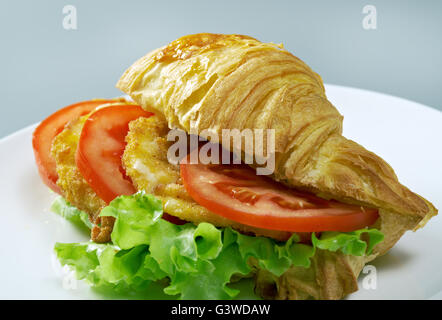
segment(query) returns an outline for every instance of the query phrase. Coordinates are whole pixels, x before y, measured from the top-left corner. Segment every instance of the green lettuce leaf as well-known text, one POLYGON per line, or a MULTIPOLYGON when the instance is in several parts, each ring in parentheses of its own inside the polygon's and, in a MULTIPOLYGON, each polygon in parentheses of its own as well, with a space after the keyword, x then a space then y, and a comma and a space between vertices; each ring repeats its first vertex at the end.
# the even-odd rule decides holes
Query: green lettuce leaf
POLYGON ((323 232, 318 240, 315 234, 312 234, 312 244, 317 248, 334 252, 339 250, 345 254, 357 256, 370 255, 375 245, 384 240, 384 236, 378 229, 362 229, 352 232, 323 232))
MULTIPOLYGON (((339 250, 346 254, 357 255, 370 254, 374 246, 384 239, 382 233, 374 229, 364 229, 348 233, 325 232, 318 238, 312 234, 312 245, 299 243, 299 238, 295 233, 287 242, 278 242, 269 238, 244 235, 229 228, 219 229, 208 223, 175 225, 162 219, 162 205, 160 200, 143 192, 139 192, 131 196, 119 196, 101 211, 101 216, 115 216, 116 220, 111 237, 113 243, 105 244, 96 244, 92 242, 66 244, 58 243, 54 246, 56 254, 62 265, 68 265, 75 269, 78 279, 84 279, 96 287, 110 287, 114 290, 141 290, 153 282, 166 279, 167 283, 164 293, 183 299, 231 299, 236 297, 239 291, 228 286, 233 276, 245 276, 253 272, 249 259, 254 259, 259 267, 267 270, 276 276, 280 276, 292 266, 310 267, 316 249, 335 251, 339 250)), ((66 202, 58 201, 58 211, 79 214, 66 202)), ((75 214, 65 214, 67 218, 75 214)))
POLYGON ((63 197, 59 196, 55 200, 52 204, 51 211, 63 217, 77 226, 81 228, 87 227, 88 229, 92 229, 93 225, 90 221, 87 213, 80 210, 68 203, 63 197))

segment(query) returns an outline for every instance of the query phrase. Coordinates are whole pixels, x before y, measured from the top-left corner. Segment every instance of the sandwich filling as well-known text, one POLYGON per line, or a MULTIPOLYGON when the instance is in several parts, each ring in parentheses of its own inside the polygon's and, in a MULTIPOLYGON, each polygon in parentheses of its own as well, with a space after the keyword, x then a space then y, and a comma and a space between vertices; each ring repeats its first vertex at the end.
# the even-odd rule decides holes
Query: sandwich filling
POLYGON ((166 294, 186 299, 221 299, 237 297, 238 292, 228 285, 239 277, 255 276, 255 291, 264 298, 297 299, 338 299, 357 290, 357 277, 366 263, 388 251, 406 231, 421 227, 438 211, 432 204, 400 183, 394 171, 382 158, 342 135, 343 117, 327 98, 321 77, 282 46, 239 35, 197 34, 183 37, 147 54, 128 68, 117 83, 117 88, 131 97, 137 104, 123 99, 85 101, 61 109, 43 121, 34 132, 33 147, 39 172, 46 185, 62 196, 54 204, 54 210, 66 218, 90 227, 91 243, 56 244, 55 251, 62 264, 72 266, 79 277, 98 287, 126 290, 146 290, 150 283, 160 281, 166 294), (273 131, 273 148, 267 149, 269 139, 260 141, 266 150, 249 152, 245 146, 238 149, 223 138, 223 130, 252 130, 273 131), (243 164, 192 163, 193 155, 218 142, 242 156, 243 164), (167 161, 171 143, 166 139, 170 128, 181 129, 186 140, 198 136, 209 140, 200 148, 188 148, 176 163, 167 161), (264 153, 273 155, 270 165, 272 176, 262 177, 254 173, 268 168, 260 165, 264 153))
MULTIPOLYGON (((279 215, 297 215, 302 218, 311 214, 309 207, 331 210, 336 217, 340 211, 353 213, 355 206, 336 203, 290 189, 267 178, 254 178, 252 169, 247 169, 240 165, 233 180, 228 179, 236 169, 229 172, 219 183, 230 188, 223 196, 240 203, 244 208, 237 209, 232 215, 226 215, 222 206, 213 207, 191 195, 195 189, 191 184, 207 187, 201 181, 193 182, 183 173, 187 170, 184 158, 180 165, 172 164, 167 160, 167 152, 172 142, 167 141, 168 125, 162 118, 138 110, 136 105, 120 100, 102 105, 86 114, 68 121, 65 127, 53 139, 51 153, 56 165, 56 184, 62 196, 53 204, 54 211, 69 219, 91 228, 91 237, 94 242, 73 244, 57 244, 55 250, 61 262, 75 268, 78 276, 99 287, 111 287, 123 290, 144 290, 149 283, 166 278, 170 282, 163 292, 187 299, 211 298, 216 299, 233 298, 239 293, 226 286, 236 275, 242 277, 254 275, 256 279, 256 289, 262 297, 274 297, 284 294, 284 275, 298 269, 317 274, 318 259, 325 259, 324 252, 331 252, 333 259, 347 259, 352 256, 371 260, 373 248, 383 240, 383 234, 377 229, 369 228, 377 219, 377 211, 365 207, 362 211, 370 218, 363 221, 361 226, 350 230, 294 229, 272 225, 279 215), (237 176, 249 178, 244 185, 266 197, 276 197, 281 207, 270 220, 266 218, 258 223, 262 217, 245 212, 253 210, 253 199, 241 192, 232 194, 232 185, 240 181, 237 176), (100 179, 104 172, 110 175, 115 168, 115 175, 103 183, 100 179), (196 289, 194 283, 197 278, 207 284, 196 289), (123 116, 128 110, 136 116, 123 116), (227 261, 234 261, 234 265, 227 267, 227 261), (115 185, 119 178, 124 184, 115 185), (100 170, 96 173, 92 172, 94 167, 100 170), (100 122, 107 124, 101 128, 100 122)), ((304 283, 296 290, 289 290, 293 298, 320 297, 304 283)), ((210 170, 223 173, 227 170, 221 166, 210 170)), ((266 209, 257 207, 256 211, 266 209)), ((200 173, 192 175, 200 177, 200 173)))
POLYGON ((180 166, 170 163, 167 158, 168 150, 172 143, 165 138, 169 130, 165 121, 161 118, 139 110, 136 105, 115 103, 72 121, 54 140, 52 154, 56 162, 59 176, 57 182, 67 200, 79 208, 89 213, 91 220, 96 226, 92 232, 92 239, 97 242, 109 242, 112 229, 112 219, 99 216, 101 209, 119 195, 129 195, 141 190, 154 195, 160 199, 164 206, 165 218, 175 223, 191 222, 196 224, 207 222, 219 227, 230 227, 243 233, 269 237, 282 241, 287 240, 295 232, 309 243, 312 232, 333 231, 353 231, 373 224, 378 216, 376 210, 367 208, 345 205, 335 201, 323 200, 312 195, 293 190, 277 183, 268 178, 256 176, 254 170, 244 165, 204 165, 186 164, 186 159, 182 159, 180 166), (100 122, 109 127, 114 114, 118 114, 118 122, 128 113, 133 114, 126 120, 128 128, 120 134, 118 145, 113 133, 102 134, 103 129, 100 122), (362 217, 352 223, 352 215, 355 211, 362 217), (112 171, 118 169, 120 177, 113 176, 112 171))

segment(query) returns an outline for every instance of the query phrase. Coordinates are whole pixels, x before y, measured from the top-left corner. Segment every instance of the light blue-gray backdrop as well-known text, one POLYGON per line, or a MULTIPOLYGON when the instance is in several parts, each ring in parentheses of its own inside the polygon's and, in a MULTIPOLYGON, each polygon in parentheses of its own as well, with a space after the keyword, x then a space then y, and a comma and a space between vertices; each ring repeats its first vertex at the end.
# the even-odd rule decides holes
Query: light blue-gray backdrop
POLYGON ((261 1, 257 0, 179 1, 147 1, 13 0, 0 0, 0 94, 1 98, 0 137, 42 119, 62 106, 81 100, 97 97, 111 97, 121 94, 114 86, 124 70, 140 56, 182 35, 203 32, 248 34, 266 42, 283 42, 286 48, 305 61, 329 83, 369 89, 407 98, 442 110, 442 1, 379 1, 375 0, 319 1, 261 1), (65 30, 62 23, 64 16, 62 10, 65 5, 74 5, 77 10, 78 21, 77 30, 65 30), (365 5, 374 5, 377 10, 377 30, 365 30, 362 25, 364 15, 362 10, 365 5))

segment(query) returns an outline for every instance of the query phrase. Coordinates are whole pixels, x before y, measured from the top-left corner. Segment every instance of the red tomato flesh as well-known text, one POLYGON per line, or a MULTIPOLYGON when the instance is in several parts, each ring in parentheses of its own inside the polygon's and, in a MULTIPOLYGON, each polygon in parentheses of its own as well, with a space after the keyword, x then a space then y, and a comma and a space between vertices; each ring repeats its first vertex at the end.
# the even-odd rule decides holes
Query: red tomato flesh
MULTIPOLYGON (((144 111, 140 106, 128 104, 111 106, 96 111, 87 119, 83 127, 77 149, 76 158, 76 163, 80 172, 85 179, 98 196, 107 203, 121 195, 131 195, 137 191, 129 177, 126 174, 121 161, 126 145, 125 138, 129 130, 129 123, 141 117, 149 117, 154 114, 144 111)), ((163 212, 163 219, 175 224, 183 224, 187 222, 163 212)))
POLYGON ((108 203, 118 196, 123 195, 130 195, 137 192, 131 181, 126 175, 121 162, 121 158, 125 148, 125 138, 129 129, 129 122, 140 117, 149 117, 154 114, 144 111, 140 106, 128 104, 111 106, 97 110, 86 121, 82 130, 76 153, 76 163, 79 170, 82 175, 91 187, 101 199, 108 203))
POLYGON ((53 139, 62 131, 67 123, 91 112, 100 105, 107 103, 114 102, 114 100, 93 100, 76 103, 59 110, 41 122, 34 132, 32 141, 34 153, 40 177, 47 186, 55 192, 61 194, 61 190, 56 183, 58 178, 55 161, 51 155, 51 148, 53 139))
MULTIPOLYGON (((212 212, 234 221, 250 226, 267 229, 294 232, 306 232, 339 231, 345 232, 357 230, 373 224, 378 219, 378 211, 375 209, 341 203, 333 200, 325 200, 311 194, 294 190, 274 181, 267 177, 255 175, 255 170, 244 164, 194 164, 190 163, 190 154, 180 162, 180 172, 186 189, 194 200, 212 212)), ((196 148, 193 152, 199 152, 196 148)))

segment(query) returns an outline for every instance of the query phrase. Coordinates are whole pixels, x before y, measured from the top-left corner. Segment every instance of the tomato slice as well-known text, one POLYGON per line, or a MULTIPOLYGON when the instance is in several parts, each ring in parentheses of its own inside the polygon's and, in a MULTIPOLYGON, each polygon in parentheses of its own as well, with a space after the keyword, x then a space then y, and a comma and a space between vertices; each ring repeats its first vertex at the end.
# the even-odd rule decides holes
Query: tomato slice
MULTIPOLYGON (((126 145, 125 138, 129 129, 129 122, 141 117, 149 117, 154 114, 144 111, 140 106, 128 104, 111 106, 98 110, 88 117, 83 127, 76 153, 76 163, 79 170, 88 183, 101 199, 108 203, 118 196, 123 195, 131 195, 137 191, 129 177, 125 173, 121 160, 126 145)), ((183 224, 187 222, 163 212, 163 219, 175 224, 183 224)))
POLYGON ((38 169, 39 174, 44 183, 55 192, 61 194, 61 190, 56 183, 58 178, 55 161, 51 155, 51 150, 52 142, 56 135, 60 133, 68 122, 78 118, 89 113, 102 104, 113 102, 116 100, 106 100, 96 100, 86 101, 73 104, 57 111, 41 122, 34 132, 32 141, 34 153, 38 169))
MULTIPOLYGON (((196 164, 190 163, 190 154, 180 162, 180 169, 185 188, 194 200, 212 212, 234 221, 247 225, 260 228, 292 232, 353 231, 373 224, 378 219, 378 211, 374 209, 341 203, 333 200, 325 200, 308 193, 296 191, 274 181, 267 177, 256 175, 254 170, 245 164, 196 164)), ((193 152, 199 152, 196 148, 193 152)))
POLYGON ((125 138, 129 129, 129 122, 140 117, 149 117, 154 114, 144 111, 140 106, 128 104, 111 106, 98 110, 89 116, 83 127, 76 153, 76 163, 79 170, 82 175, 91 187, 101 199, 108 203, 120 195, 130 195, 137 192, 131 181, 126 175, 121 162, 121 158, 125 148, 125 138))

